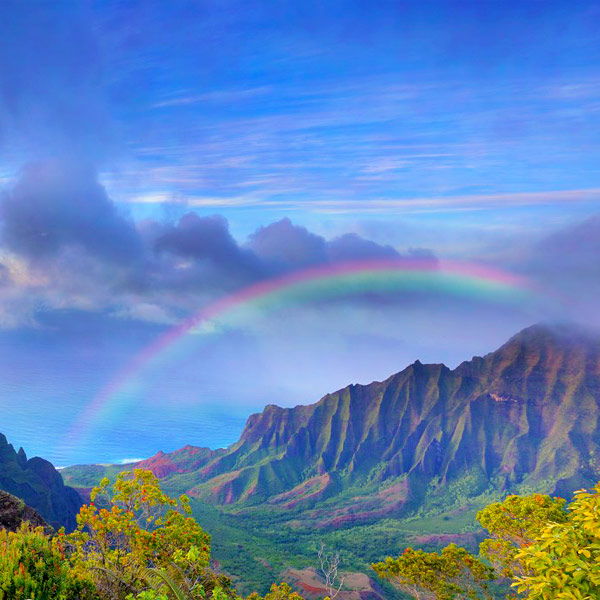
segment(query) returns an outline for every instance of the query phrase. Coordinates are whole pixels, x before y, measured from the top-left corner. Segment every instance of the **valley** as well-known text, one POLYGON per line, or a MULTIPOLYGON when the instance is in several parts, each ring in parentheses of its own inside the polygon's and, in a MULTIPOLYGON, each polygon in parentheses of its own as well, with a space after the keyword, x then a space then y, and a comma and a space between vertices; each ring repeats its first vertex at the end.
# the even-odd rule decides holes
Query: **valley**
POLYGON ((382 382, 350 386, 322 398, 317 404, 284 409, 270 404, 259 414, 251 415, 238 442, 220 451, 190 446, 129 465, 79 465, 62 470, 63 479, 85 497, 102 476, 113 476, 122 469, 141 468, 153 470, 169 493, 190 495, 195 517, 214 537, 213 556, 240 587, 263 589, 273 578, 289 569, 313 568, 320 543, 341 553, 343 569, 369 573, 368 565, 409 545, 432 550, 453 541, 475 550, 480 537, 473 517, 480 508, 511 493, 545 492, 569 496, 576 489, 594 484, 598 472, 593 458, 598 454, 598 418, 600 414, 600 340, 578 329, 537 325, 519 332, 499 349, 481 358, 476 357, 451 370, 443 365, 423 365, 418 361, 382 382))

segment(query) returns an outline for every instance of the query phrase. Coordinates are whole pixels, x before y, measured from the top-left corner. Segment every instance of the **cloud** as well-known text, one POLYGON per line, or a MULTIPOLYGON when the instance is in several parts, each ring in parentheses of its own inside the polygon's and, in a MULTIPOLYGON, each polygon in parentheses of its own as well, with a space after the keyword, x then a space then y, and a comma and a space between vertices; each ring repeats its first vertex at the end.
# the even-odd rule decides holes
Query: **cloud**
POLYGON ((220 215, 201 217, 192 211, 182 216, 176 224, 149 222, 144 224, 142 230, 147 250, 146 269, 141 275, 146 290, 177 290, 184 293, 202 292, 209 299, 253 282, 268 274, 260 260, 251 250, 241 247, 231 234, 227 220, 220 215))
POLYGON ((563 276, 582 278, 583 276, 591 282, 600 279, 600 215, 596 215, 576 224, 551 234, 540 241, 533 249, 532 264, 543 271, 561 272, 563 276))
POLYGON ((228 221, 223 217, 218 215, 201 217, 191 211, 182 217, 176 225, 166 227, 164 232, 158 238, 153 246, 157 252, 170 252, 179 256, 196 260, 207 260, 225 268, 236 268, 242 265, 254 266, 254 258, 251 253, 242 249, 234 239, 229 231, 228 221))
MULTIPOLYGON (((354 234, 347 234, 329 241, 286 218, 257 229, 243 245, 232 237, 226 218, 217 215, 202 217, 191 211, 181 217, 176 224, 166 224, 150 221, 141 224, 142 235, 148 248, 153 250, 146 272, 146 286, 155 289, 199 290, 214 295, 226 293, 260 280, 316 265, 355 260, 363 260, 379 258, 398 258, 402 255, 390 246, 383 246, 354 234)), ((408 256, 413 256, 414 251, 409 251, 408 256)))
POLYGON ((248 246, 260 259, 270 264, 276 269, 300 268, 327 261, 326 241, 322 237, 309 232, 306 228, 295 225, 288 218, 284 219, 260 228, 250 236, 248 246))
POLYGON ((304 227, 293 224, 289 218, 285 218, 266 226, 259 228, 249 239, 248 246, 266 266, 276 271, 296 269, 318 264, 365 260, 411 258, 423 258, 435 260, 435 256, 430 249, 409 248, 404 255, 390 245, 383 245, 365 238, 354 232, 343 234, 330 240, 311 232, 304 227))
POLYGON ((25 167, 15 185, 0 197, 0 264, 0 285, 11 290, 0 299, 16 317, 10 321, 36 322, 36 314, 45 311, 76 309, 80 311, 104 312, 116 319, 145 321, 161 324, 173 323, 216 299, 253 283, 312 266, 348 261, 419 256, 432 257, 428 251, 409 250, 402 255, 390 245, 382 245, 354 233, 347 233, 330 240, 316 234, 286 218, 258 228, 245 242, 236 240, 230 232, 228 221, 221 215, 202 216, 191 210, 173 223, 148 219, 137 223, 120 213, 89 165, 73 161, 56 160, 33 163, 25 167))
POLYGON ((28 165, 23 171, 19 180, 13 189, 2 196, 0 203, 0 212, 2 219, 2 239, 8 249, 18 254, 34 259, 44 259, 57 254, 62 248, 75 246, 103 260, 129 263, 137 258, 141 252, 139 236, 133 223, 119 214, 114 204, 108 197, 103 187, 98 183, 94 169, 85 164, 62 161, 46 161, 28 165))
POLYGON ((400 254, 392 246, 386 245, 383 246, 372 241, 365 239, 354 233, 349 233, 334 239, 327 244, 327 254, 330 260, 334 262, 345 261, 375 259, 390 259, 399 258, 400 254))
POLYGON ((519 232, 511 238, 507 237, 502 244, 496 242, 492 247, 492 259, 497 265, 510 271, 523 274, 538 285, 538 292, 546 297, 549 312, 547 319, 574 321, 590 326, 600 327, 600 316, 597 309, 598 299, 600 295, 600 214, 541 233, 534 230, 528 237, 519 232))
POLYGON ((4 288, 12 283, 12 279, 9 268, 5 265, 0 263, 0 288, 4 288))

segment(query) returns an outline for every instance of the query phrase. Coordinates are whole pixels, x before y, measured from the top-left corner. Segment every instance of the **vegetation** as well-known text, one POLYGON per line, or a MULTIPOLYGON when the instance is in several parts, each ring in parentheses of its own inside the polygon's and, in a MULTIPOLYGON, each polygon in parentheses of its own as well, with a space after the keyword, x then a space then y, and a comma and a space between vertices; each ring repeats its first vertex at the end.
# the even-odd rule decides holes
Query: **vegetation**
POLYGON ((523 593, 533 600, 565 599, 584 600, 600 597, 600 483, 590 492, 582 490, 575 493, 575 497, 569 508, 567 518, 548 523, 539 533, 531 544, 523 545, 516 557, 523 567, 523 574, 515 579, 515 587, 519 593, 523 593))
MULTIPOLYGON (((90 503, 82 507, 77 518, 78 528, 68 535, 62 530, 50 536, 40 527, 35 529, 25 522, 16 533, 0 529, 0 600, 205 600, 240 600, 228 576, 214 572, 210 566, 210 537, 190 515, 189 499, 184 495, 175 500, 161 490, 157 478, 149 471, 137 469, 120 473, 112 486, 106 477, 92 492, 90 503)), ((273 585, 264 600, 302 600, 287 584, 273 585)), ((251 600, 263 600, 256 592, 251 600)))
POLYGON ((538 494, 522 497, 510 495, 503 502, 492 504, 478 513, 477 520, 492 536, 480 544, 480 557, 475 557, 464 549, 451 544, 438 553, 406 548, 402 555, 371 565, 380 577, 390 580, 400 589, 419 600, 484 599, 493 597, 489 583, 495 579, 501 583, 505 580, 513 591, 513 598, 522 597, 534 600, 593 600, 600 597, 600 483, 591 491, 579 490, 569 505, 562 499, 538 494))
MULTIPOLYGON (((62 530, 54 535, 25 523, 15 533, 0 529, 0 600, 242 600, 228 577, 212 570, 210 556, 211 538, 190 515, 190 500, 184 495, 173 499, 161 489, 157 478, 149 471, 138 469, 119 473, 113 485, 106 478, 93 490, 90 503, 80 508, 77 531, 67 534, 62 530)), ((437 552, 407 547, 400 556, 376 563, 371 566, 382 579, 390 582, 401 592, 419 600, 492 600, 512 589, 510 597, 537 600, 592 600, 600 597, 600 487, 599 483, 592 491, 577 491, 572 502, 539 494, 524 496, 509 495, 501 502, 492 503, 477 513, 477 521, 491 536, 480 544, 479 556, 453 543, 437 552)), ((273 584, 264 597, 254 591, 246 600, 303 600, 287 583, 273 584)), ((329 571, 331 596, 339 591, 339 584, 335 583, 340 554, 326 555, 323 545, 319 551, 326 575, 329 571)))
POLYGON ((78 517, 78 529, 68 537, 72 547, 70 558, 76 572, 92 574, 99 596, 103 599, 110 600, 143 592, 151 581, 162 581, 160 588, 167 588, 169 581, 175 581, 188 599, 205 598, 207 591, 206 587, 229 589, 215 578, 208 576, 210 538, 190 516, 189 499, 183 495, 178 499, 172 499, 162 491, 155 476, 149 471, 135 470, 133 474, 127 471, 119 474, 111 489, 109 479, 104 478, 93 492, 91 504, 83 506, 78 517))
POLYGON ((23 523, 15 533, 0 528, 0 600, 68 600, 75 599, 82 600, 95 599, 94 587, 89 574, 75 572, 67 562, 64 534, 52 537, 45 534, 43 527, 33 528, 27 523, 23 523))
POLYGON ((391 580, 398 588, 418 599, 430 597, 443 600, 459 597, 470 598, 492 598, 488 583, 495 578, 493 569, 464 549, 451 544, 438 553, 406 548, 403 554, 396 559, 388 558, 383 562, 374 564, 373 568, 380 577, 391 580))
POLYGON ((480 546, 480 553, 493 564, 499 574, 507 578, 523 575, 527 570, 520 556, 521 549, 530 545, 538 539, 549 523, 561 523, 567 520, 568 515, 565 509, 566 500, 559 498, 552 498, 547 495, 536 494, 524 497, 513 495, 508 496, 503 502, 491 504, 477 514, 477 521, 491 534, 491 538, 485 540, 480 546))

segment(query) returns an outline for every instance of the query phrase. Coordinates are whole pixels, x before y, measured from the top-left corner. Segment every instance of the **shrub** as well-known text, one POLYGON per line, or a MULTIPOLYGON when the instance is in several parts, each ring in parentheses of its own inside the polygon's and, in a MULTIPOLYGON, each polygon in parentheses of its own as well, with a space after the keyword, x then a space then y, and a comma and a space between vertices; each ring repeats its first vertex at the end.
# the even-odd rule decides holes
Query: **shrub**
POLYGON ((65 554, 64 534, 60 532, 58 536, 52 538, 46 535, 41 527, 33 528, 26 522, 15 533, 0 529, 0 600, 92 600, 97 598, 91 578, 84 573, 76 574, 69 569, 65 554))
POLYGON ((126 471, 119 474, 113 487, 106 477, 92 492, 90 504, 82 507, 78 516, 78 529, 67 537, 72 547, 71 560, 75 572, 89 574, 93 579, 101 598, 107 600, 119 600, 131 595, 136 596, 151 589, 166 594, 165 585, 156 578, 156 573, 164 573, 177 584, 188 599, 206 598, 206 587, 212 584, 214 578, 209 569, 210 538, 190 515, 189 499, 184 495, 177 499, 171 498, 161 490, 157 478, 149 471, 136 469, 133 473, 126 471))

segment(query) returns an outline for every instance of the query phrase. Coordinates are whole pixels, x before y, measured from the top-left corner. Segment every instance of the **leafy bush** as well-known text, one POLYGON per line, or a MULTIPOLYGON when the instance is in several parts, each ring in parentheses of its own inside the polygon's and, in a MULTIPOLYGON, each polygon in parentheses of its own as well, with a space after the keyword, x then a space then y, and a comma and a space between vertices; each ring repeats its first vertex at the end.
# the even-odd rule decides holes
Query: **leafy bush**
POLYGON ((189 599, 206 598, 206 585, 214 587, 214 578, 209 569, 210 549, 210 538, 190 515, 189 499, 184 495, 177 499, 171 498, 161 490, 157 478, 149 471, 137 469, 132 473, 128 471, 120 473, 112 487, 106 478, 92 491, 90 504, 82 507, 78 516, 78 529, 67 537, 71 547, 70 560, 76 573, 88 573, 94 579, 100 598, 108 600, 118 600, 130 594, 135 596, 157 585, 161 592, 166 584, 157 584, 156 572, 163 573, 175 581, 189 599))
POLYGON ((509 495, 503 502, 491 504, 477 514, 476 519, 493 536, 481 543, 480 550, 481 555, 492 563, 502 577, 512 577, 523 574, 525 569, 519 556, 520 549, 534 542, 549 523, 557 523, 564 522, 567 518, 565 507, 566 501, 561 498, 552 498, 548 495, 535 494, 528 496, 509 495))
POLYGON ((398 588, 418 598, 432 598, 438 600, 489 598, 487 582, 494 578, 509 578, 516 593, 531 600, 591 600, 600 598, 600 483, 592 491, 576 491, 573 500, 568 506, 564 499, 537 494, 522 497, 511 495, 502 502, 492 504, 477 514, 477 520, 492 535, 480 545, 480 556, 494 565, 495 572, 484 562, 452 544, 443 549, 440 554, 407 548, 400 557, 387 559, 372 566, 379 575, 394 582, 398 588))
POLYGON ((27 523, 23 523, 17 532, 8 532, 0 528, 0 600, 92 600, 97 598, 91 578, 85 573, 74 573, 66 561, 64 537, 62 533, 52 538, 46 535, 41 527, 33 528, 27 523))
POLYGON ((288 583, 272 584, 269 592, 263 597, 256 593, 251 594, 246 600, 304 600, 298 593, 293 591, 288 583))
POLYGON ((516 556, 523 566, 523 574, 515 579, 514 585, 519 593, 526 593, 528 598, 535 600, 552 600, 556 599, 583 600, 600 598, 600 483, 590 492, 583 490, 577 491, 564 519, 547 523, 531 544, 524 545, 516 556))
POLYGON ((438 553, 408 548, 396 559, 389 557, 384 561, 371 566, 381 578, 388 579, 402 591, 418 598, 432 598, 438 600, 447 600, 458 597, 471 598, 490 597, 487 583, 494 579, 494 571, 463 548, 451 544, 438 553))

